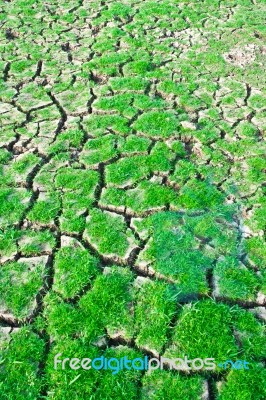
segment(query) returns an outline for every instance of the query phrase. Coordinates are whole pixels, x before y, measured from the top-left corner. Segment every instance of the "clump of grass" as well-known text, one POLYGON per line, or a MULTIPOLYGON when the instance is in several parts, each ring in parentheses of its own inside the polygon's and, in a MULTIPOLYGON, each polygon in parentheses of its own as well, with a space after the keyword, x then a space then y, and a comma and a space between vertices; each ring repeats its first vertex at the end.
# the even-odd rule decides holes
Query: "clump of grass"
POLYGON ((84 324, 81 332, 90 340, 94 339, 95 332, 99 333, 100 331, 104 332, 105 327, 110 335, 114 335, 118 332, 122 331, 122 335, 126 338, 132 337, 133 329, 133 320, 130 311, 130 303, 132 300, 132 292, 131 288, 132 284, 132 273, 126 268, 113 267, 108 273, 97 277, 93 286, 92 290, 82 297, 79 303, 80 310, 83 317, 84 324))
POLYGON ((60 200, 58 194, 55 192, 50 192, 52 193, 48 193, 46 199, 39 199, 35 202, 33 207, 27 215, 27 217, 30 221, 37 222, 45 224, 49 224, 53 223, 59 212, 60 208, 60 200))
POLYGON ((92 282, 93 278, 99 273, 98 267, 100 262, 86 250, 80 247, 68 246, 60 248, 56 254, 54 267, 55 271, 53 289, 65 298, 70 298, 75 296, 86 285, 92 282))
POLYGON ((40 379, 38 368, 44 359, 45 348, 45 344, 43 340, 26 325, 17 331, 11 334, 11 340, 2 350, 0 358, 0 369, 1 395, 3 399, 19 400, 23 400, 26 398, 29 400, 34 400, 40 395, 43 383, 42 377, 40 379))
POLYGON ((205 358, 212 357, 216 360, 222 361, 235 358, 239 351, 236 344, 236 341, 232 333, 230 323, 231 321, 230 310, 228 306, 223 304, 217 304, 211 300, 205 300, 192 304, 188 304, 183 307, 179 316, 178 322, 174 331, 172 346, 165 353, 165 357, 184 357, 186 354, 190 360, 199 357, 203 359, 205 358))
POLYGON ((214 278, 218 280, 219 294, 221 296, 227 297, 231 298, 235 300, 250 301, 255 300, 256 294, 258 290, 260 285, 260 281, 258 276, 252 271, 243 266, 241 267, 238 260, 232 257, 228 257, 220 260, 217 264, 214 270, 214 278))
POLYGON ((115 147, 116 141, 117 139, 115 135, 110 134, 96 139, 90 139, 86 142, 80 155, 80 159, 84 164, 90 168, 94 168, 98 166, 99 163, 107 161, 117 156, 118 153, 115 147))
POLYGON ((184 377, 178 374, 175 374, 169 371, 154 371, 151 373, 146 373, 142 379, 142 383, 141 400, 159 400, 163 399, 168 400, 173 400, 171 399, 180 400, 187 399, 200 400, 202 399, 203 391, 203 378, 199 376, 188 377, 184 377))
POLYGON ((114 91, 127 91, 125 92, 132 91, 140 91, 145 90, 149 83, 149 81, 144 78, 138 77, 118 77, 116 78, 111 78, 109 79, 109 83, 111 87, 114 91))
POLYGON ((127 227, 125 222, 122 216, 113 213, 101 211, 97 209, 92 209, 86 223, 86 229, 84 235, 85 238, 96 247, 101 254, 112 255, 116 255, 120 257, 125 257, 131 243, 137 243, 131 231, 127 227))
POLYGON ((165 139, 177 134, 179 130, 179 123, 176 117, 172 113, 164 111, 165 112, 154 111, 150 111, 140 116, 133 126, 134 129, 148 137, 161 138, 165 139))
POLYGON ((228 375, 225 382, 220 387, 218 396, 218 400, 227 400, 233 398, 236 400, 250 399, 255 400, 262 400, 266 395, 266 372, 262 365, 253 363, 255 364, 249 365, 249 370, 232 370, 228 375))
POLYGON ((0 216, 1 214, 0 223, 0 227, 5 228, 10 225, 18 223, 24 212, 29 202, 31 196, 31 192, 25 189, 7 188, 0 188, 0 216))
POLYGON ((7 310, 15 316, 22 319, 28 316, 33 310, 35 306, 35 299, 43 284, 44 272, 44 263, 37 258, 35 266, 32 262, 31 259, 22 261, 16 261, 7 263, 3 265, 0 271, 1 284, 0 291, 1 302, 2 308, 7 310))
POLYGON ((49 392, 48 396, 56 400, 64 399, 67 400, 71 400, 87 396, 92 397, 95 390, 95 385, 97 384, 99 372, 91 368, 89 371, 81 369, 75 370, 70 368, 69 364, 66 364, 65 369, 62 369, 62 364, 58 365, 57 369, 54 368, 54 357, 59 353, 61 353, 60 359, 63 359, 67 357, 72 358, 80 358, 78 359, 88 358, 93 359, 102 355, 102 351, 91 345, 85 340, 78 338, 74 339, 68 338, 60 339, 53 345, 50 352, 49 351, 47 362, 45 367, 46 381, 49 388, 49 392))
POLYGON ((21 232, 18 242, 19 249, 23 255, 28 256, 36 256, 41 253, 51 253, 53 248, 54 248, 56 243, 54 235, 48 230, 38 231, 33 231, 28 230, 21 232))
POLYGON ((169 336, 169 326, 176 309, 175 291, 171 286, 159 281, 149 281, 144 283, 136 294, 135 321, 135 328, 137 333, 136 340, 137 345, 146 349, 160 353, 163 347, 166 343, 169 336))

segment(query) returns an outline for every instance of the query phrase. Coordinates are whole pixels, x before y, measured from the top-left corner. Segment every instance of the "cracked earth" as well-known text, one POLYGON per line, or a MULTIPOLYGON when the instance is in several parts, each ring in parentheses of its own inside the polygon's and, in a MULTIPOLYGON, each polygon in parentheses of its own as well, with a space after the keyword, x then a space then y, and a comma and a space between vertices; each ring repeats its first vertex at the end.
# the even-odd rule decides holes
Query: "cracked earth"
POLYGON ((266 398, 266 343, 265 339, 266 297, 265 191, 266 59, 265 2, 260 0, 149 1, 32 1, 7 0, 0 3, 0 122, 1 126, 0 143, 0 375, 1 399, 121 399, 262 400, 266 398), (92 371, 53 370, 53 356, 60 352, 66 357, 163 357, 214 358, 219 362, 242 359, 250 362, 251 370, 181 371, 128 371, 113 375, 108 371, 92 371))

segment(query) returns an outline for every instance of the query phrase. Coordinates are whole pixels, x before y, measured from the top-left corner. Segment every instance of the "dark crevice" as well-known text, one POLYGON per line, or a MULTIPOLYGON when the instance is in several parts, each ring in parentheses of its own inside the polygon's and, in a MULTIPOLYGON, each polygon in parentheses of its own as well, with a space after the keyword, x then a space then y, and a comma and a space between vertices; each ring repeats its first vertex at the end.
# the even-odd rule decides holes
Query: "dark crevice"
POLYGON ((51 92, 47 92, 47 93, 51 99, 53 103, 57 108, 60 113, 61 117, 60 121, 59 121, 57 129, 56 128, 55 135, 56 135, 61 132, 61 131, 64 127, 67 120, 67 114, 65 110, 63 108, 60 103, 56 98, 51 92))
POLYGON ((42 67, 43 63, 42 60, 39 60, 37 64, 36 72, 35 73, 33 77, 32 78, 33 81, 38 77, 41 75, 42 67))
POLYGON ((213 378, 209 378, 207 381, 208 392, 208 396, 209 396, 208 400, 215 400, 217 399, 216 395, 217 397, 217 391, 216 382, 213 378))
POLYGON ((8 79, 8 75, 11 67, 11 63, 9 62, 8 62, 5 67, 3 71, 3 81, 5 81, 5 83, 8 79))

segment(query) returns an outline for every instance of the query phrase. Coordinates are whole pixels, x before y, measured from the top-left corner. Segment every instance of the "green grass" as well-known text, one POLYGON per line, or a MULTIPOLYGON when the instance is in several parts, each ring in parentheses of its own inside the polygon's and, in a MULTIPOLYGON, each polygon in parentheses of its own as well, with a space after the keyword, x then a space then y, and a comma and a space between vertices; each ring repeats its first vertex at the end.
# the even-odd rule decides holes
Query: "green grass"
POLYGON ((123 217, 113 213, 107 212, 103 212, 97 209, 92 209, 88 218, 87 218, 84 236, 91 244, 95 246, 100 253, 107 255, 118 255, 118 257, 125 257, 129 249, 132 242, 136 247, 137 242, 132 233, 127 227, 123 217), (104 235, 104 231, 108 231, 108 236, 104 235))
POLYGON ((136 136, 132 134, 133 135, 129 135, 125 138, 122 138, 118 140, 118 145, 119 151, 123 154, 127 155, 128 154, 147 152, 150 144, 151 144, 150 140, 148 138, 140 137, 136 136))
POLYGON ((214 278, 218 280, 219 291, 219 295, 223 297, 227 297, 231 298, 235 300, 250 301, 255 301, 256 295, 258 290, 260 286, 260 280, 254 271, 250 270, 244 266, 239 265, 239 261, 233 258, 228 258, 221 260, 217 264, 214 270, 214 278))
POLYGON ((11 257, 16 254, 17 250, 16 240, 21 236, 21 233, 17 230, 13 228, 9 228, 0 232, 0 239, 1 237, 0 246, 0 254, 1 258, 5 259, 6 258, 11 257))
POLYGON ((122 399, 261 400, 265 399, 265 298, 266 294, 265 199, 265 143, 263 134, 266 128, 265 53, 265 0, 202 0, 80 1, 76 0, 47 2, 14 0, 2 2, 0 8, 0 248, 0 398, 39 400, 122 399), (196 358, 215 357, 217 362, 241 359, 250 363, 250 370, 185 371, 124 371, 114 375, 112 371, 54 370, 53 358, 59 351, 66 357, 142 357, 146 355, 196 358))
POLYGON ((236 342, 230 328, 230 310, 228 306, 221 304, 216 304, 210 300, 207 300, 192 304, 185 305, 180 313, 177 324, 174 331, 172 346, 165 352, 165 356, 171 358, 181 357, 182 359, 186 354, 190 360, 199 357, 203 359, 210 356, 220 361, 224 361, 227 359, 235 359, 238 353, 236 342))
POLYGON ((97 167, 99 163, 106 162, 113 159, 117 154, 117 150, 115 149, 116 139, 116 135, 106 135, 100 138, 88 140, 83 148, 83 151, 81 152, 80 159, 88 168, 92 168, 97 167))
POLYGON ((16 317, 22 319, 30 315, 34 310, 36 306, 35 299, 38 293, 41 289, 43 285, 44 273, 44 261, 38 258, 37 259, 28 261, 24 259, 17 261, 4 264, 1 268, 0 274, 1 278, 1 286, 0 290, 1 302, 1 309, 11 313, 16 317))
POLYGON ((133 128, 138 132, 148 137, 155 138, 162 138, 166 139, 172 136, 177 136, 179 129, 179 124, 177 119, 174 114, 168 112, 150 111, 140 116, 136 122, 134 123, 133 128))
POLYGON ((5 228, 9 226, 14 224, 18 224, 19 221, 27 207, 31 196, 30 192, 25 189, 21 188, 22 189, 10 188, 5 187, 0 189, 0 215, 1 213, 0 222, 0 227, 5 228))
POLYGON ((86 250, 79 247, 77 247, 73 246, 62 247, 56 254, 54 267, 55 269, 54 282, 53 289, 65 298, 69 298, 73 297, 82 290, 85 286, 89 284, 98 273, 98 260, 94 257, 86 250))
POLYGON ((1 353, 0 373, 1 391, 1 395, 3 399, 21 400, 26 398, 30 400, 35 400, 39 394, 43 383, 38 374, 38 369, 44 358, 45 348, 44 340, 40 339, 29 327, 26 326, 11 334, 11 342, 4 347, 1 353))
POLYGON ((159 400, 163 398, 164 399, 168 400, 172 399, 181 400, 185 398, 198 400, 202 399, 203 389, 203 379, 200 377, 192 377, 188 378, 165 371, 153 371, 152 373, 144 376, 142 383, 143 384, 142 391, 142 395, 141 399, 159 400))
POLYGON ((27 216, 27 217, 30 221, 37 222, 44 224, 53 224, 54 220, 57 216, 59 212, 60 208, 60 201, 59 197, 56 192, 52 192, 47 195, 47 196, 45 200, 39 199, 37 201, 29 212, 27 216))
POLYGON ((169 326, 176 310, 176 295, 174 288, 162 282, 154 282, 150 281, 143 283, 136 296, 137 302, 135 312, 135 320, 137 332, 136 341, 137 345, 146 349, 160 353, 166 343, 169 336, 170 326, 169 326))
POLYGON ((198 357, 205 359, 209 353, 218 362, 223 362, 227 359, 256 359, 261 359, 266 352, 265 331, 263 325, 258 322, 250 312, 242 309, 237 306, 231 308, 224 304, 218 304, 211 300, 203 300, 192 304, 188 304, 182 307, 174 332, 172 345, 165 353, 165 357, 183 357, 186 355, 191 359, 198 357))
POLYGON ((96 279, 92 289, 79 300, 79 307, 82 318, 83 324, 81 332, 89 340, 95 339, 95 334, 104 333, 104 326, 110 336, 121 332, 123 337, 128 338, 132 336, 133 323, 132 315, 130 312, 130 303, 132 300, 131 290, 132 282, 132 274, 127 268, 123 269, 114 266, 108 273, 100 276, 96 279))
POLYGON ((140 352, 130 349, 125 346, 121 346, 116 348, 110 348, 105 351, 99 351, 94 347, 83 341, 77 339, 73 340, 66 340, 63 345, 59 343, 53 346, 47 365, 47 369, 48 383, 51 391, 47 398, 60 399, 77 399, 83 396, 90 396, 91 399, 101 398, 106 400, 113 396, 117 399, 125 400, 129 394, 131 399, 138 399, 138 381, 140 378, 140 372, 136 371, 122 371, 117 374, 113 375, 111 370, 102 371, 90 370, 91 371, 81 370, 75 371, 68 368, 64 370, 60 369, 56 370, 53 369, 53 356, 58 353, 62 353, 62 358, 66 355, 81 359, 89 356, 91 359, 103 356, 109 359, 112 357, 121 358, 127 356, 130 360, 141 356, 140 352))
POLYGON ((84 125, 86 128, 87 132, 95 136, 101 136, 105 134, 107 129, 112 129, 116 134, 121 135, 127 135, 130 131, 128 124, 127 119, 121 116, 117 115, 100 115, 96 116, 84 117, 84 125))
POLYGON ((127 77, 125 78, 111 78, 109 81, 111 88, 115 91, 127 91, 125 92, 132 91, 143 91, 148 86, 149 82, 150 81, 143 79, 145 78, 137 77, 127 77))
POLYGON ((54 144, 50 146, 50 148, 49 152, 54 155, 60 152, 65 151, 70 151, 68 150, 79 148, 83 139, 84 139, 84 135, 82 131, 78 130, 69 130, 69 131, 61 133, 62 134, 58 135, 56 140, 54 144))
POLYGON ((218 399, 221 400, 227 400, 233 397, 237 400, 247 400, 252 399, 257 400, 261 400, 265 397, 266 393, 265 389, 266 379, 265 369, 263 369, 263 366, 254 364, 251 367, 249 371, 231 371, 228 376, 227 380, 222 385, 219 392, 218 399))
MULTIPOLYGON (((117 374, 113 375, 111 371, 102 371, 100 380, 99 385, 94 395, 94 399, 100 398, 104 400, 107 400, 113 397, 120 400, 125 400, 129 397, 133 400, 139 398, 139 383, 141 372, 139 371, 122 371, 117 374)), ((134 350, 130 348, 119 346, 121 347, 107 349, 104 353, 105 357, 109 358, 113 357, 120 358, 127 356, 129 360, 130 359, 139 358, 139 357, 143 358, 143 355, 138 351, 134 350)))
POLYGON ((77 400, 82 396, 91 396, 94 390, 94 387, 98 379, 98 371, 94 370, 86 371, 87 370, 81 371, 71 370, 69 367, 63 370, 59 367, 56 371, 54 368, 54 356, 59 353, 62 353, 62 358, 68 357, 82 358, 92 358, 100 356, 100 352, 96 348, 91 346, 82 340, 78 339, 65 339, 63 342, 59 340, 58 342, 53 345, 49 354, 45 370, 47 383, 49 388, 48 399, 64 399, 69 400, 73 399, 77 400))

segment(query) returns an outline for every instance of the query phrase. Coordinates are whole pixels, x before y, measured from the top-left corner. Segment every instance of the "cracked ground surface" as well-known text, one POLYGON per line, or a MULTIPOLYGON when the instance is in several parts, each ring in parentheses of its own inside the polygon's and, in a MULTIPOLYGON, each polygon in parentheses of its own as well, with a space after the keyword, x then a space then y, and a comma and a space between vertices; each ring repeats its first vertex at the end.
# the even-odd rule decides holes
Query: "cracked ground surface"
POLYGON ((149 1, 54 1, 12 0, 0 2, 0 118, 1 122, 0 157, 1 186, 0 191, 0 398, 20 400, 45 399, 122 399, 261 400, 266 399, 265 344, 266 294, 265 196, 266 60, 265 0, 149 1), (53 356, 60 352, 66 357, 162 357, 214 358, 219 362, 241 359, 250 362, 250 370, 180 371, 125 371, 115 375, 108 371, 53 370, 53 356))

